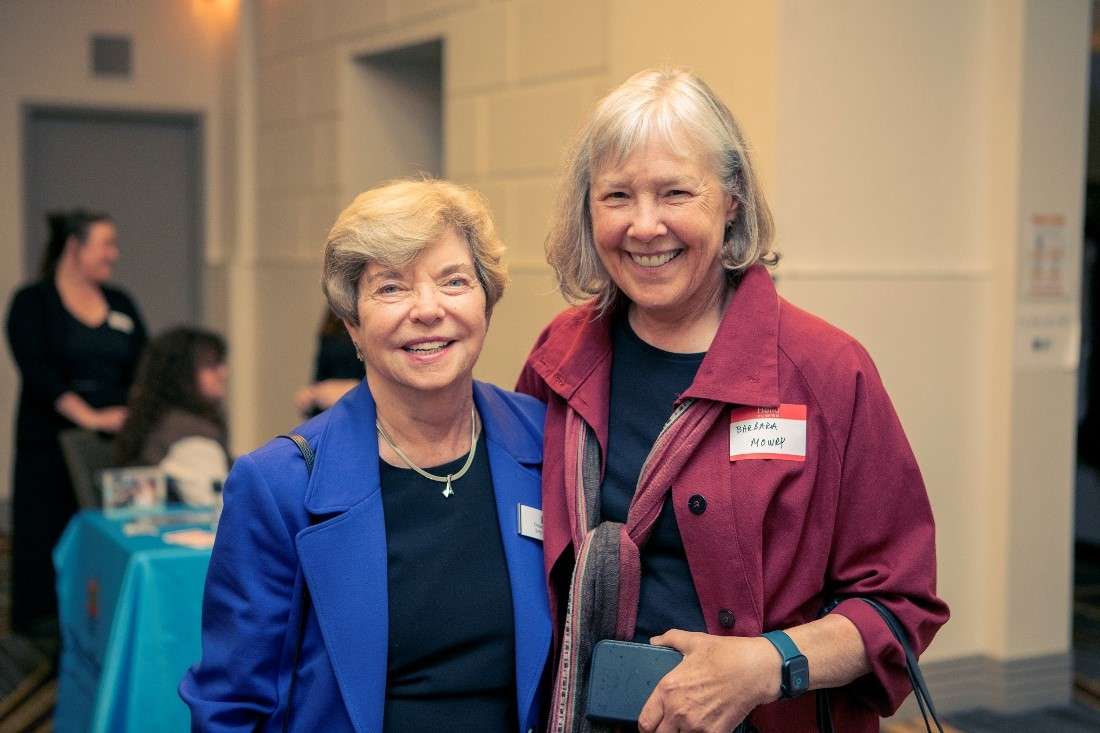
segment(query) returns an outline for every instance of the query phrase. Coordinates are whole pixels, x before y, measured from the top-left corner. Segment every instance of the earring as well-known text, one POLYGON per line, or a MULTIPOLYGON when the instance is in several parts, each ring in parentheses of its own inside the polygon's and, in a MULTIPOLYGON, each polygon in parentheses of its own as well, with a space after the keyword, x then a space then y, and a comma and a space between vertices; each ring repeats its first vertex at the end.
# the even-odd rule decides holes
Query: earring
POLYGON ((355 352, 356 357, 361 363, 363 360, 363 356, 358 347, 356 345, 355 352))

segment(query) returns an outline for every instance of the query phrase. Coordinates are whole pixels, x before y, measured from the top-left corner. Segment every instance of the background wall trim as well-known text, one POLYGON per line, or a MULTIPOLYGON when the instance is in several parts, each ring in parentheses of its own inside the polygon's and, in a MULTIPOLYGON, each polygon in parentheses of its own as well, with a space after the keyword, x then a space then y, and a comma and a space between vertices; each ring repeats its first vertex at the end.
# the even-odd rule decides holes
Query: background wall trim
MULTIPOLYGON (((983 655, 974 655, 921 664, 922 669, 938 713, 942 715, 984 707, 998 713, 1014 713, 1032 709, 1069 704, 1072 696, 1073 663, 1071 653, 1059 653, 1017 659, 999 660, 983 655)), ((911 695, 895 716, 900 719, 919 717, 921 713, 911 695)))

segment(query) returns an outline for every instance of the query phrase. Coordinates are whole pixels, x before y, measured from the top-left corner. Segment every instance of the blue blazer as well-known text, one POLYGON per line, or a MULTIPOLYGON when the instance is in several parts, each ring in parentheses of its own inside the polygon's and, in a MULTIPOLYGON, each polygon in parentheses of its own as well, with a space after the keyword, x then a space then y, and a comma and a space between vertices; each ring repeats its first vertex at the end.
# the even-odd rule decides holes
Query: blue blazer
MULTIPOLYGON (((289 730, 370 733, 381 730, 386 688, 388 644, 387 547, 379 479, 374 400, 365 381, 329 410, 298 428, 317 453, 313 473, 309 478, 296 445, 280 438, 237 460, 225 486, 225 500, 206 582, 202 624, 202 660, 184 676, 179 693, 191 709, 193 731, 283 731, 289 714, 289 730)), ((517 504, 541 507, 540 477, 544 406, 535 399, 476 382, 473 395, 483 423, 514 607, 518 731, 538 728, 544 671, 552 638, 540 542, 517 532, 517 504)), ((425 620, 425 633, 430 633, 433 620, 425 620)))

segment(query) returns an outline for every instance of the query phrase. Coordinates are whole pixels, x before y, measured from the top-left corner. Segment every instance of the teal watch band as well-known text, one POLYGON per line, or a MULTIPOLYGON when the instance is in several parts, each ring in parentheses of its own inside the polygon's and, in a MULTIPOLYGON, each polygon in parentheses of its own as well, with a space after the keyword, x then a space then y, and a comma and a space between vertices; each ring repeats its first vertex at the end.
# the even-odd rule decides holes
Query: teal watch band
POLYGON ((808 661, 791 638, 785 632, 778 630, 763 633, 763 638, 767 639, 776 649, 782 658, 781 675, 781 693, 783 698, 791 698, 799 696, 808 690, 810 685, 809 676, 808 661))

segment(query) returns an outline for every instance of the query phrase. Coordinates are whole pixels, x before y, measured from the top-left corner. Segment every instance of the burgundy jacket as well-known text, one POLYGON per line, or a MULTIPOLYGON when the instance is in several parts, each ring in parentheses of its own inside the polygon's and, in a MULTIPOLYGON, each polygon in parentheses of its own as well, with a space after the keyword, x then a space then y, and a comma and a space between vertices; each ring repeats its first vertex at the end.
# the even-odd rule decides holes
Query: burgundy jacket
MULTIPOLYGON (((948 606, 936 596, 934 522, 921 474, 890 400, 868 353, 850 336, 779 298, 765 268, 751 267, 728 302, 720 327, 691 387, 681 396, 721 401, 732 406, 774 407, 783 404, 806 405, 806 460, 730 459, 730 419, 719 418, 672 485, 670 495, 708 633, 747 636, 813 621, 827 602, 835 597, 872 596, 896 613, 919 654, 948 619, 948 606)), ((566 404, 572 407, 594 430, 606 456, 612 352, 608 317, 598 318, 590 306, 563 311, 540 335, 516 387, 548 403, 543 468, 544 553, 557 634, 573 561, 569 511, 563 476, 566 404)), ((851 619, 863 638, 873 673, 830 693, 835 727, 842 731, 878 731, 878 717, 892 714, 910 691, 902 650, 878 615, 864 602, 849 597, 833 610, 851 619)), ((750 718, 761 731, 817 731, 814 694, 759 707, 750 718)))

